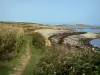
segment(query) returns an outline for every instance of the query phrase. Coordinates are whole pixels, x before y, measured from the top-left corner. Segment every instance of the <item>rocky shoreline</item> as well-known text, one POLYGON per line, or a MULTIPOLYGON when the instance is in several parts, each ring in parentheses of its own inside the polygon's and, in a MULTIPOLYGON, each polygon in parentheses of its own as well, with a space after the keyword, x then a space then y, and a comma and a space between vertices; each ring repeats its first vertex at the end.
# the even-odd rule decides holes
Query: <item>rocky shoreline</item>
POLYGON ((84 32, 80 32, 70 29, 66 30, 68 29, 64 30, 52 29, 40 29, 35 31, 35 32, 41 33, 45 38, 47 41, 50 41, 49 44, 50 42, 50 45, 54 47, 55 46, 60 45, 58 46, 62 45, 61 46, 63 45, 66 49, 67 48, 70 49, 71 50, 70 48, 73 48, 72 47, 85 50, 93 50, 98 48, 93 46, 90 44, 90 41, 96 38, 99 38, 100 36, 100 34, 96 33, 84 32), (71 47, 69 48, 68 47, 68 46, 71 47))
POLYGON ((97 38, 97 34, 93 33, 81 32, 74 32, 68 33, 70 32, 66 32, 62 33, 58 33, 49 37, 49 39, 51 42, 52 46, 61 45, 65 45, 63 46, 69 49, 71 49, 71 47, 77 48, 80 49, 87 51, 88 50, 94 50, 98 48, 93 46, 89 43, 89 42, 94 39, 97 38), (70 48, 68 48, 69 45, 70 48))

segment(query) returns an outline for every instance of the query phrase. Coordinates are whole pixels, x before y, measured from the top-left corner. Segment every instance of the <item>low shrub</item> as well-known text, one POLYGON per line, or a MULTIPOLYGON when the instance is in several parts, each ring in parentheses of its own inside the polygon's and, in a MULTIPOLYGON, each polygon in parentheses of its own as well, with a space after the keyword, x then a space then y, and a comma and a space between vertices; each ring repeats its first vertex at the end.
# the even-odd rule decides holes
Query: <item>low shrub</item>
POLYGON ((45 47, 45 38, 39 33, 35 32, 31 35, 33 35, 32 38, 32 43, 34 46, 35 47, 38 49, 44 49, 45 47))
POLYGON ((33 74, 31 75, 100 75, 100 53, 96 52, 96 53, 94 52, 92 56, 86 55, 81 53, 77 51, 70 51, 64 52, 60 50, 52 49, 48 50, 43 54, 43 55, 40 60, 34 68, 31 73, 33 74))

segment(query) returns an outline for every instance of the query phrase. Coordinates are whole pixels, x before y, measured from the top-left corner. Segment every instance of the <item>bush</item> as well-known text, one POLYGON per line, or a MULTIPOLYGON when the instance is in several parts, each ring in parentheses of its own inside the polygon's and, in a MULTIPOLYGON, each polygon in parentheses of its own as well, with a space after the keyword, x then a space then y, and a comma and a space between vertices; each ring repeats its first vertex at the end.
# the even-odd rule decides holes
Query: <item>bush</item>
POLYGON ((91 56, 85 55, 77 51, 70 51, 64 52, 60 50, 51 49, 49 50, 43 54, 43 55, 40 60, 37 64, 35 68, 34 69, 31 73, 34 75, 100 75, 100 53, 93 53, 93 55, 91 56))
POLYGON ((20 38, 22 37, 24 33, 22 29, 17 27, 7 26, 0 25, 0 61, 8 61, 15 57, 20 50, 19 49, 21 46, 23 42, 24 41, 20 38))
POLYGON ((45 38, 39 33, 35 32, 34 34, 33 32, 32 41, 33 45, 37 48, 40 49, 44 49, 45 47, 45 38))

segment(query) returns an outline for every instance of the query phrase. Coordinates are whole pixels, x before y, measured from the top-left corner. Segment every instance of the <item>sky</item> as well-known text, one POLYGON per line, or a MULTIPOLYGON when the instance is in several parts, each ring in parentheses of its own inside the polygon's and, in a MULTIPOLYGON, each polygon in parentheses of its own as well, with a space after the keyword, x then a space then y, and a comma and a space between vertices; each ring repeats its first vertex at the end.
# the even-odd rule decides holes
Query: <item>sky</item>
POLYGON ((0 21, 8 21, 25 22, 41 23, 46 24, 85 24, 96 25, 100 25, 100 0, 0 0, 0 21))

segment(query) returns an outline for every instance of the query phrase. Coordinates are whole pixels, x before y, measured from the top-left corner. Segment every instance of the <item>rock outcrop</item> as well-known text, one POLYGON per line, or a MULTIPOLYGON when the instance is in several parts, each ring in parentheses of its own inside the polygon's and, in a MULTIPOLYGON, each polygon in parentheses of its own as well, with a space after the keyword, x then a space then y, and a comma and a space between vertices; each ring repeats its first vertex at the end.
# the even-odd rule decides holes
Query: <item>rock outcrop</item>
POLYGON ((56 44, 62 44, 64 42, 64 38, 66 38, 72 35, 77 35, 86 33, 84 32, 69 32, 71 33, 67 32, 63 32, 65 33, 58 33, 54 35, 53 34, 50 38, 49 36, 49 39, 53 45, 56 44))
POLYGON ((62 44, 67 46, 69 44, 71 46, 78 47, 86 50, 87 49, 92 49, 92 45, 88 42, 91 40, 95 38, 96 38, 97 35, 94 33, 78 32, 74 32, 70 33, 62 33, 56 34, 50 37, 49 36, 49 41, 50 39, 51 43, 53 46, 58 44, 62 44))

